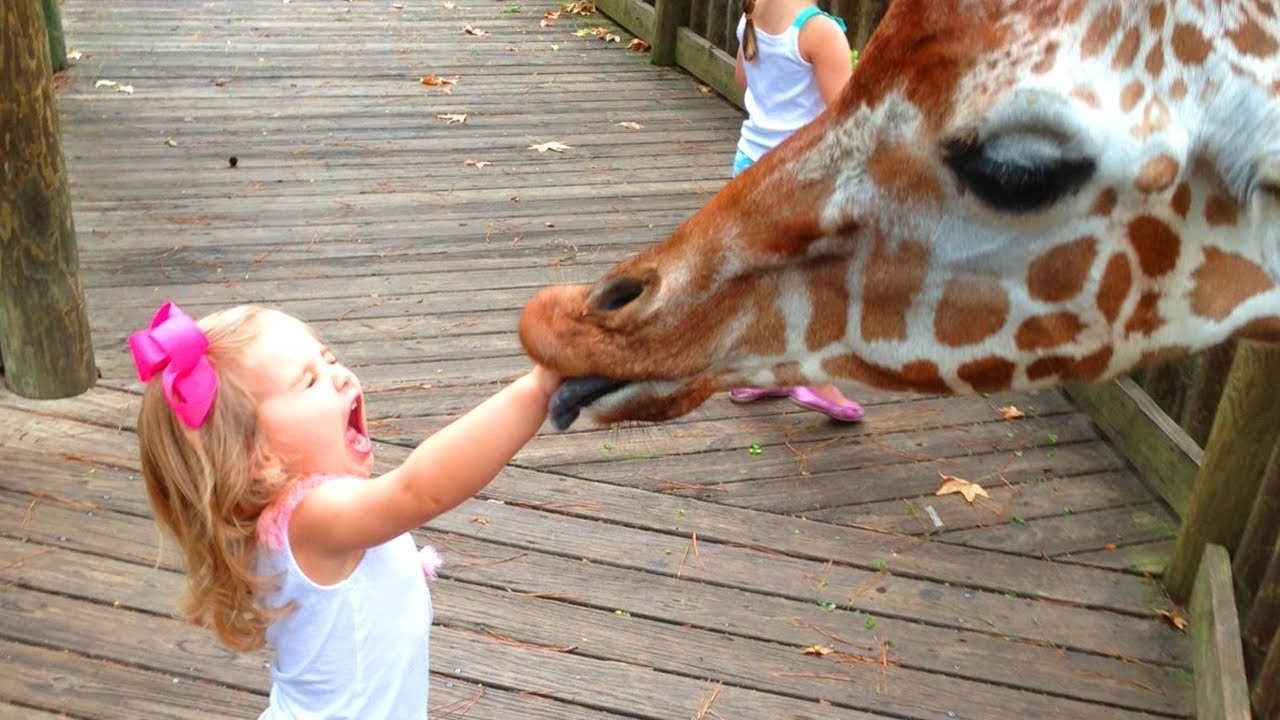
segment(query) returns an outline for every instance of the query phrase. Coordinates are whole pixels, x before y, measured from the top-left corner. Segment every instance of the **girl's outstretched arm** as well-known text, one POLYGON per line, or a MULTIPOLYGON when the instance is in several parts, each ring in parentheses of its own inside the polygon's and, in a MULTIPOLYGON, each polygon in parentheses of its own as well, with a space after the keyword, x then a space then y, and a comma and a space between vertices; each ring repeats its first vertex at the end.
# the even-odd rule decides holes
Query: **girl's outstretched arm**
POLYGON ((835 22, 825 17, 817 17, 802 26, 798 42, 801 56, 812 65, 822 99, 828 105, 832 104, 840 95, 852 74, 852 65, 850 45, 844 33, 835 22))
POLYGON ((561 379, 540 365, 536 367, 418 445, 403 463, 386 474, 367 480, 332 481, 318 487, 295 509, 289 532, 295 554, 305 571, 304 556, 310 555, 322 565, 344 565, 359 559, 359 553, 414 528, 470 498, 490 482, 515 453, 534 436, 546 418, 548 401, 561 379))

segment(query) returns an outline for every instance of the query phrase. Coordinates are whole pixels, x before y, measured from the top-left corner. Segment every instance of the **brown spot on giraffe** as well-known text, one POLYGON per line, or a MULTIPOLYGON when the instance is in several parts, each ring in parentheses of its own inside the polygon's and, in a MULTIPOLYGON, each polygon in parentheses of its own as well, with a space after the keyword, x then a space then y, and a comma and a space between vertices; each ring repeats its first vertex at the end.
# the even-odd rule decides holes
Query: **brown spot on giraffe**
POLYGON ((1197 66, 1202 65, 1212 49, 1212 44, 1195 25, 1184 23, 1179 23, 1174 26, 1170 40, 1170 45, 1176 59, 1184 65, 1197 66))
POLYGON ((860 328, 863 339, 869 341, 880 339, 905 340, 907 336, 906 316, 911 300, 922 286, 927 272, 930 253, 926 245, 909 241, 900 241, 893 249, 882 234, 877 234, 865 264, 862 294, 862 312, 860 328))
POLYGON ((1162 44, 1157 41, 1149 51, 1144 61, 1144 68, 1152 78, 1159 78, 1164 68, 1164 53, 1162 44))
POLYGON ((1252 320, 1237 332, 1235 336, 1269 343, 1280 343, 1280 317, 1269 317, 1252 320))
POLYGON ((1112 187, 1107 187, 1101 191, 1095 199, 1089 211, 1090 215, 1101 217, 1110 217, 1117 204, 1118 196, 1117 191, 1112 187))
POLYGON ((940 201, 943 189, 931 164, 915 152, 902 145, 877 145, 867 160, 867 168, 870 178, 880 190, 896 200, 914 203, 922 202, 932 204, 940 201))
POLYGON ((1152 5, 1149 10, 1149 21, 1152 29, 1159 31, 1164 27, 1167 13, 1165 5, 1162 1, 1152 5))
POLYGON ((772 369, 772 373, 777 387, 786 387, 799 385, 803 385, 809 381, 802 374, 799 362, 788 362, 775 365, 772 369))
POLYGON ((824 360, 822 366, 829 375, 848 379, 874 387, 898 391, 910 390, 946 394, 951 390, 941 378, 936 367, 932 362, 920 361, 909 363, 901 370, 897 371, 868 362, 854 354, 847 353, 824 360))
POLYGON ((1135 180, 1135 187, 1140 193, 1149 194, 1161 192, 1169 188, 1177 178, 1180 167, 1178 161, 1168 154, 1162 154, 1144 163, 1135 180))
POLYGON ((1126 337, 1135 333, 1141 333, 1149 335, 1159 329, 1165 322, 1159 313, 1158 308, 1159 294, 1154 292, 1145 292, 1140 298, 1132 314, 1125 325, 1125 331, 1126 337))
POLYGON ((826 261, 807 275, 811 309, 813 308, 805 334, 805 341, 808 351, 815 351, 844 338, 847 332, 847 312, 842 311, 849 306, 848 277, 850 258, 843 258, 839 260, 826 261), (834 312, 822 312, 824 308, 838 310, 834 312))
POLYGON ((1084 326, 1076 315, 1072 313, 1061 312, 1029 318, 1019 325, 1015 335, 1015 341, 1019 349, 1026 351, 1048 349, 1072 342, 1077 339, 1084 326))
POLYGON ((957 373, 960 379, 967 383, 977 392, 997 392, 1009 389, 1012 384, 1013 375, 1016 369, 1016 364, 1005 358, 990 356, 962 364, 958 369, 957 373))
POLYGON ((1190 293, 1190 308, 1197 315, 1217 321, 1223 320, 1241 303, 1257 294, 1273 289, 1275 285, 1266 271, 1254 263, 1237 254, 1225 252, 1217 248, 1207 247, 1204 252, 1204 261, 1192 274, 1194 285, 1190 293))
POLYGON ((1220 193, 1212 193, 1206 198, 1204 211, 1205 221, 1211 226, 1235 226, 1238 221, 1239 207, 1234 198, 1220 193))
POLYGON ((1057 41, 1050 41, 1045 47, 1042 55, 1038 61, 1032 66, 1032 72, 1038 74, 1043 74, 1048 72, 1054 67, 1056 59, 1056 55, 1059 45, 1057 41))
POLYGON ((1129 261, 1126 255, 1122 253, 1116 253, 1108 260, 1098 287, 1096 303, 1099 309, 1110 324, 1114 324, 1119 314, 1122 304, 1129 293, 1132 285, 1132 272, 1129 261))
POLYGON ((1277 52, 1277 40, 1250 17, 1246 17, 1244 21, 1234 30, 1226 34, 1240 53, 1244 55, 1250 55, 1261 58, 1269 58, 1277 52))
POLYGON ((1051 356, 1038 359, 1027 367, 1027 377, 1034 381, 1055 375, 1064 380, 1073 379, 1088 381, 1095 380, 1106 371, 1114 350, 1109 344, 1089 355, 1078 359, 1064 356, 1051 356))
POLYGON ((1176 233, 1163 221, 1147 215, 1135 217, 1129 224, 1128 229, 1129 239, 1137 254, 1139 266, 1144 275, 1154 278, 1167 274, 1175 267, 1180 251, 1180 240, 1176 233))
POLYGON ((1147 101, 1144 107, 1142 122, 1134 127, 1131 132, 1138 140, 1145 140, 1153 134, 1163 131, 1168 125, 1170 117, 1168 106, 1159 97, 1153 97, 1147 101))
POLYGON ((1188 93, 1188 88, 1186 82, 1182 79, 1178 77, 1170 86, 1169 95, 1172 100, 1179 102, 1185 99, 1188 93))
POLYGON ((1054 247, 1034 259, 1028 267, 1027 284, 1030 296, 1035 299, 1048 302, 1057 302, 1067 300, 1078 295, 1084 287, 1090 269, 1097 255, 1097 239, 1087 236, 1054 247))
POLYGON ((1096 109, 1101 108, 1101 103, 1095 92, 1090 88, 1086 86, 1077 86, 1071 90, 1071 96, 1079 100, 1091 108, 1096 109))
POLYGON ((1187 217, 1190 207, 1192 197, 1189 183, 1183 182, 1178 185, 1171 199, 1171 207, 1178 216, 1184 219, 1187 217))
POLYGON ((1134 26, 1129 28, 1124 34, 1117 48, 1111 64, 1114 70, 1120 71, 1131 67, 1140 48, 1141 36, 1138 27, 1134 26))
POLYGON ((1080 46, 1081 59, 1087 59, 1100 53, 1117 31, 1122 18, 1120 8, 1115 5, 1110 5, 1093 16, 1087 28, 1080 46))
POLYGON ((947 282, 935 313, 934 330, 936 338, 945 345, 956 347, 974 344, 994 334, 1004 326, 1010 309, 1010 301, 1007 293, 997 280, 987 277, 961 276, 954 277, 947 282))
POLYGON ((751 331, 743 335, 739 346, 742 351, 755 355, 780 355, 786 351, 786 321, 782 314, 779 302, 779 290, 776 284, 761 284, 759 291, 751 294, 751 331))
POLYGON ((1145 93, 1145 85, 1139 80, 1133 80, 1124 86, 1121 91, 1119 99, 1121 110, 1127 113, 1134 109, 1145 93))

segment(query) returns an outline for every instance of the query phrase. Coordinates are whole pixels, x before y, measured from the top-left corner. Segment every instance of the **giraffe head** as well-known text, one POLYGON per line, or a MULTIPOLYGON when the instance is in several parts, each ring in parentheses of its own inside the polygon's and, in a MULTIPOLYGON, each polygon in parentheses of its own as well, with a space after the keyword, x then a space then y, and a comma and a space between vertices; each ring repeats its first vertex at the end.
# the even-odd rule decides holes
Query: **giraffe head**
POLYGON ((528 354, 569 378, 553 406, 562 427, 587 403, 600 421, 675 418, 725 387, 850 381, 884 388, 930 392, 986 392, 1110 378, 1157 360, 1199 350, 1235 335, 1280 341, 1280 22, 1273 2, 1049 0, 897 0, 876 30, 839 102, 723 189, 666 240, 613 268, 595 285, 545 288, 524 309, 519 334, 528 354))

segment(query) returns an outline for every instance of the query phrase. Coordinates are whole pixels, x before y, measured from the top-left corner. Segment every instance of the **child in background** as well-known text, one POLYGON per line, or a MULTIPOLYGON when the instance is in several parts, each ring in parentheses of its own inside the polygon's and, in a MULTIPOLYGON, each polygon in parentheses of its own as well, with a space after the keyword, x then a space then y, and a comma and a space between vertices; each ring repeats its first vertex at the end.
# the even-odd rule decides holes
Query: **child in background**
MULTIPOLYGON (((812 0, 745 0, 743 16, 737 27, 739 46, 735 64, 735 81, 745 92, 746 118, 743 123, 733 165, 735 177, 797 130, 812 121, 840 94, 852 73, 851 52, 842 20, 820 10, 812 0)), ((748 403, 766 397, 790 397, 796 405, 823 413, 838 421, 855 422, 863 418, 863 409, 833 385, 809 387, 801 386, 775 388, 743 387, 730 390, 730 400, 748 403)))
POLYGON ((479 492, 540 428, 559 378, 539 365, 416 447, 401 465, 375 478, 361 384, 301 320, 274 310, 245 305, 213 313, 198 322, 167 302, 146 329, 133 334, 129 341, 140 379, 146 383, 138 423, 142 471, 154 516, 182 547, 189 580, 183 615, 190 622, 213 630, 224 644, 239 651, 273 646, 271 696, 260 720, 309 718, 426 719, 428 708, 430 600, 424 576, 433 577, 438 561, 428 547, 420 554, 408 532, 479 492))

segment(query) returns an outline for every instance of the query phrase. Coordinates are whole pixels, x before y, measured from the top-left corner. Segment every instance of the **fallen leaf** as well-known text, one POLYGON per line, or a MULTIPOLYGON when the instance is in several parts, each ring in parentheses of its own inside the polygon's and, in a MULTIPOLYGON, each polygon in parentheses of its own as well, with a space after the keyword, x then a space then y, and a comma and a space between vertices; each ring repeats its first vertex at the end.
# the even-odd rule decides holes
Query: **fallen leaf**
POLYGON ((1009 406, 1001 407, 1000 411, 1004 420, 1011 420, 1025 417, 1025 414, 1015 406, 1011 405, 1009 406))
POLYGON ((405 5, 399 3, 395 3, 390 6, 394 9, 399 10, 405 9, 405 5))
POLYGON ((1117 549, 1117 545, 1114 543, 1107 543, 1102 546, 1102 550, 1106 552, 1113 552, 1117 549))
POLYGON ((455 123, 462 124, 466 122, 468 116, 464 113, 458 113, 454 114, 437 114, 436 117, 447 121, 450 125, 455 123))
POLYGON ((824 656, 835 652, 835 649, 831 647, 823 645, 814 645, 805 648, 802 654, 820 656, 824 656))
POLYGON ((80 60, 83 56, 83 52, 76 50, 68 52, 66 56, 68 60, 80 60))
POLYGON ((130 84, 122 84, 115 87, 117 92, 122 92, 130 95, 134 93, 134 87, 130 84))
POLYGON ((1188 624, 1188 620, 1177 612, 1168 610, 1158 610, 1158 615, 1167 621, 1167 623, 1178 631, 1185 631, 1188 624))
POLYGON ((644 126, 638 122, 628 121, 625 121, 616 123, 617 126, 632 130, 638 130, 643 128, 644 126))
POLYGON ((627 49, 636 52, 644 52, 650 50, 650 45, 639 38, 634 38, 627 44, 627 49))
POLYGON ((458 77, 447 77, 432 75, 428 75, 420 78, 420 83, 430 87, 436 87, 445 95, 451 94, 453 86, 457 85, 458 77))
POLYGON ((535 150, 540 153, 544 153, 548 151, 563 153, 573 147, 557 141, 550 141, 544 143, 532 145, 526 149, 535 150))
POLYGON ((477 516, 471 521, 474 523, 483 526, 485 526, 491 522, 487 517, 483 516, 477 516))
POLYGON ((596 27, 589 30, 592 35, 606 42, 620 42, 620 37, 612 32, 607 27, 596 27))
POLYGON ((95 89, 102 87, 115 87, 119 84, 115 81, 107 79, 99 79, 94 84, 95 89))
POLYGON ((493 163, 486 161, 478 161, 470 159, 466 159, 462 164, 467 167, 474 167, 478 169, 481 169, 493 163))
POLYGON ((443 2, 441 6, 445 9, 451 10, 456 8, 456 2, 443 2))
POLYGON ((596 9, 593 1, 589 0, 578 0, 574 2, 561 4, 561 11, 572 14, 585 15, 590 15, 595 13, 596 9))
POLYGON ((699 83, 697 86, 698 91, 705 94, 712 92, 712 88, 707 85, 699 83))
POLYGON ((549 10, 545 12, 543 17, 540 22, 540 26, 544 28, 548 27, 553 24, 560 18, 560 11, 555 11, 549 10))
POLYGON ((964 479, 939 473, 941 482, 935 493, 936 496, 954 493, 960 493, 971 505, 975 500, 977 496, 991 497, 981 486, 964 479))
POLYGON ((164 144, 170 147, 177 147, 178 145, 176 141, 170 137, 165 139, 164 144))
POLYGON ((463 32, 466 34, 479 37, 483 37, 489 35, 489 32, 475 27, 470 24, 468 24, 463 27, 463 32))

